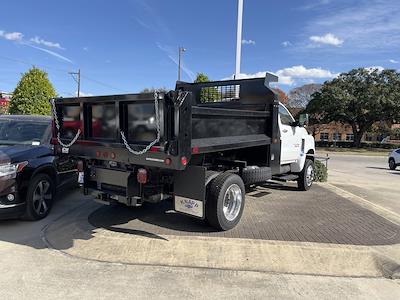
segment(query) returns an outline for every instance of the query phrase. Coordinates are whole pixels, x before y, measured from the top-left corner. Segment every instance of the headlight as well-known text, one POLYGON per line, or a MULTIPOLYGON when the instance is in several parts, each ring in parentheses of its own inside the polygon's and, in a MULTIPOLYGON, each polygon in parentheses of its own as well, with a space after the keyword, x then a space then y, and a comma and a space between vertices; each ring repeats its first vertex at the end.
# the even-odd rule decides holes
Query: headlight
POLYGON ((7 163, 9 164, 1 164, 0 167, 0 178, 3 177, 15 178, 17 173, 21 171, 28 163, 29 162, 25 161, 24 162, 13 164, 7 163))

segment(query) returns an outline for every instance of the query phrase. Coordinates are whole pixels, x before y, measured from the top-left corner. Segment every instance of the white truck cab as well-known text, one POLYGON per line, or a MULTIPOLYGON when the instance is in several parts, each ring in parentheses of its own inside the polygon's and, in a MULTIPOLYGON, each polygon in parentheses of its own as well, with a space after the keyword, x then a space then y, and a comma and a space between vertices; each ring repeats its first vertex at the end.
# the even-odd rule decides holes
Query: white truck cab
POLYGON ((305 116, 300 118, 301 122, 296 122, 292 115, 284 105, 280 102, 279 107, 279 114, 278 118, 281 142, 281 166, 289 165, 291 173, 300 173, 304 168, 307 158, 313 161, 315 152, 315 143, 314 139, 307 131, 304 127, 307 117, 305 116))

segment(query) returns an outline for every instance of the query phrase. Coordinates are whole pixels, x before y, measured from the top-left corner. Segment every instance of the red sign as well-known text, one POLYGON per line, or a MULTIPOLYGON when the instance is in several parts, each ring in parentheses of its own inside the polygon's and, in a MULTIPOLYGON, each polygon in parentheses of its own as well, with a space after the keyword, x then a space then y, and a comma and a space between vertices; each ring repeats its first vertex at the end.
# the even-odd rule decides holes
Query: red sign
POLYGON ((1 98, 0 99, 0 106, 5 107, 3 106, 8 106, 9 103, 9 99, 1 98))

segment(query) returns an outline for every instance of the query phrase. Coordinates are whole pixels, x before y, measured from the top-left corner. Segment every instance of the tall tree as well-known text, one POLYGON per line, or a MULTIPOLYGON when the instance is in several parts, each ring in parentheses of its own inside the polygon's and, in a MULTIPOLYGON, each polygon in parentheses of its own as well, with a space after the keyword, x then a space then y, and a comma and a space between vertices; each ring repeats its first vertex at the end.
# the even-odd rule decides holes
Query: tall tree
POLYGON ((49 115, 51 110, 49 100, 51 98, 56 97, 56 93, 48 78, 47 73, 37 68, 33 67, 28 72, 23 74, 13 93, 13 96, 10 103, 9 112, 12 114, 26 114, 49 115))
POLYGON ((315 93, 307 107, 307 111, 314 115, 314 119, 321 123, 328 123, 333 121, 350 124, 352 126, 354 137, 354 146, 359 147, 364 134, 375 122, 384 121, 400 120, 400 74, 394 70, 385 70, 358 68, 347 73, 343 73, 331 81, 325 83, 320 91, 315 93))
POLYGON ((322 86, 321 84, 307 84, 293 89, 289 92, 288 97, 288 105, 289 107, 298 108, 306 108, 307 104, 309 103, 311 99, 311 95, 320 90, 322 86))
POLYGON ((279 96, 279 98, 280 102, 284 104, 284 105, 288 105, 288 97, 284 91, 279 88, 273 88, 274 92, 276 92, 279 96))

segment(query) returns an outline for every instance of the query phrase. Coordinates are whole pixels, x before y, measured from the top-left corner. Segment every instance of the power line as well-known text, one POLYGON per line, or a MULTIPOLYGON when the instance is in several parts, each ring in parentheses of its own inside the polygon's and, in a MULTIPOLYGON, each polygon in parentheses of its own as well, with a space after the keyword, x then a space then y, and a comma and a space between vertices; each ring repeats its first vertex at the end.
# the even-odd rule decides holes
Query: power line
POLYGON ((87 75, 81 75, 81 77, 98 84, 112 89, 117 90, 124 93, 129 93, 129 91, 114 87, 114 86, 108 84, 86 76, 87 75))
MULTIPOLYGON (((30 66, 36 66, 45 69, 53 70, 58 72, 67 73, 72 73, 68 70, 60 69, 43 65, 34 64, 23 60, 17 59, 12 58, 1 55, 0 54, 0 59, 2 59, 21 63, 30 66)), ((80 77, 84 78, 99 85, 119 91, 125 93, 129 93, 129 91, 118 88, 111 85, 107 83, 105 83, 96 79, 91 78, 85 75, 86 76, 82 75, 80 77)))

